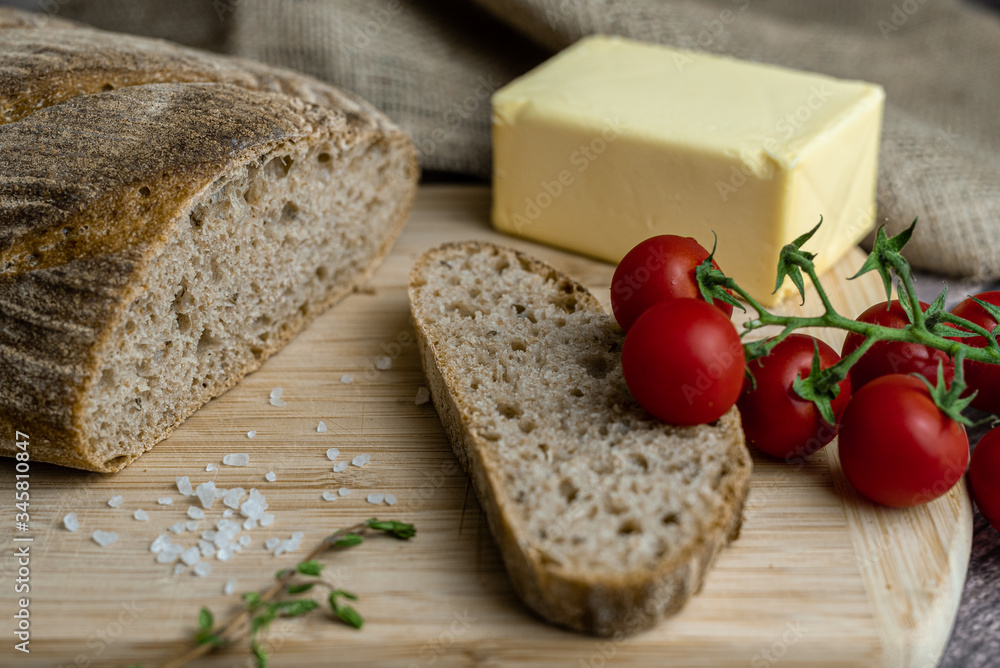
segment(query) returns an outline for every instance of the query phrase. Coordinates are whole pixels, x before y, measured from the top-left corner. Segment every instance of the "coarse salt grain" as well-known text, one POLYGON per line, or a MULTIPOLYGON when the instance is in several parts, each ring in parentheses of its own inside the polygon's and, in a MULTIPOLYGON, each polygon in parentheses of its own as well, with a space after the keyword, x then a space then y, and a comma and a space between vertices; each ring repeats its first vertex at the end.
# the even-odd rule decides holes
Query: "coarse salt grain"
POLYGON ((141 509, 137 509, 133 516, 135 520, 142 521, 148 521, 149 517, 147 512, 141 509))
POLYGON ((188 496, 192 496, 194 493, 194 491, 188 476, 181 476, 176 479, 177 487, 179 492, 183 495, 188 496))
POLYGON ((197 487, 196 493, 204 508, 209 509, 213 504, 216 497, 216 484, 212 481, 208 481, 201 484, 197 487))
POLYGON ((183 550, 182 546, 174 544, 168 544, 159 551, 156 557, 157 563, 172 563, 178 558, 183 550))
POLYGON ((234 510, 230 508, 227 508, 223 513, 223 517, 225 518, 229 518, 233 516, 234 512, 234 510))
POLYGON ((198 545, 202 556, 207 558, 213 556, 215 552, 215 547, 213 543, 207 540, 201 539, 203 540, 199 540, 198 545))
POLYGON ((216 470, 217 470, 218 466, 214 463, 210 463, 206 465, 206 472, 212 472, 216 470))
POLYGON ((339 496, 344 497, 345 497, 351 493, 350 489, 345 487, 341 487, 338 491, 339 496))
POLYGON ((161 534, 150 544, 150 551, 153 553, 158 553, 168 546, 172 544, 169 534, 161 534))
POLYGON ((192 519, 200 520, 205 518, 205 514, 204 510, 195 506, 189 506, 187 513, 188 517, 192 519))
POLYGON ((194 574, 199 577, 204 577, 210 574, 212 570, 212 567, 210 563, 205 561, 197 563, 193 570, 194 574))
POLYGON ((421 387, 416 391, 415 402, 416 405, 421 405, 427 403, 430 399, 430 393, 426 387, 421 387))
POLYGON ((349 374, 345 374, 340 377, 340 382, 344 384, 349 384, 353 382, 353 377, 349 374))
POLYGON ((68 531, 74 532, 79 529, 79 522, 77 517, 75 513, 71 512, 64 516, 63 521, 64 526, 68 531))
POLYGON ((248 546, 253 541, 249 535, 241 535, 238 541, 239 545, 244 546, 248 546))
POLYGON ((277 387, 271 391, 269 400, 271 405, 277 407, 284 407, 287 403, 281 399, 283 392, 283 388, 277 387))
POLYGON ((275 519, 275 515, 268 513, 263 513, 259 519, 259 523, 261 527, 266 527, 271 525, 275 519))
POLYGON ((100 530, 95 530, 92 535, 92 540, 102 547, 106 547, 114 543, 118 540, 118 534, 114 532, 107 532, 100 530))
POLYGON ((248 466, 249 462, 249 453, 233 453, 225 455, 223 462, 225 465, 243 467, 248 466))
POLYGON ((159 505, 172 505, 173 501, 171 497, 160 497, 157 501, 159 505))
POLYGON ((322 492, 322 498, 326 501, 332 501, 339 498, 337 494, 333 492, 327 491, 322 492))
POLYGON ((384 499, 384 494, 378 493, 372 493, 367 496, 367 501, 372 504, 380 504, 384 499))
POLYGON ((107 503, 109 507, 116 508, 121 507, 124 503, 124 497, 120 495, 116 495, 111 497, 107 503))
POLYGON ((333 472, 341 472, 345 470, 348 466, 348 462, 340 462, 335 464, 333 468, 333 472))
POLYGON ((239 509, 240 504, 240 500, 245 493, 245 490, 241 487, 236 487, 228 490, 223 498, 223 502, 228 508, 235 509, 239 509))
POLYGON ((324 421, 319 421, 317 428, 317 432, 319 433, 323 433, 327 432, 327 427, 324 421))
POLYGON ((226 583, 223 588, 223 593, 226 595, 231 595, 235 590, 237 583, 237 578, 230 578, 226 583))
POLYGON ((190 520, 185 523, 185 527, 187 531, 193 532, 197 531, 198 527, 198 522, 194 520, 190 520))
POLYGON ((363 467, 370 462, 371 456, 367 454, 362 454, 357 456, 352 459, 352 464, 357 467, 363 467))
POLYGON ((339 455, 339 449, 333 447, 326 450, 326 454, 327 458, 332 461, 336 459, 339 455))
POLYGON ((275 482, 276 478, 276 476, 275 472, 271 471, 272 472, 268 472, 265 476, 265 480, 269 482, 275 482))
POLYGON ((392 365, 392 361, 390 357, 386 356, 381 356, 375 359, 375 367, 380 370, 386 370, 390 369, 392 365))
POLYGON ((257 432, 253 430, 247 432, 247 436, 249 439, 253 439, 256 435, 257 432))
POLYGON ((178 575, 184 572, 185 572, 187 567, 183 564, 176 564, 173 571, 174 575, 178 575))
POLYGON ((193 546, 186 549, 181 553, 180 557, 183 562, 188 565, 193 565, 199 562, 201 557, 199 547, 193 546))
POLYGON ((270 551, 271 551, 278 547, 282 540, 276 537, 271 537, 273 538, 268 538, 265 542, 265 548, 270 551))
POLYGON ((172 533, 183 533, 186 529, 185 522, 178 522, 168 528, 172 533))
POLYGON ((264 496, 255 489, 250 489, 248 500, 243 503, 240 507, 240 512, 244 517, 256 520, 260 519, 264 512, 268 507, 264 496))
POLYGON ((391 505, 389 506, 395 505, 397 501, 396 497, 392 494, 386 494, 385 496, 385 500, 386 504, 391 505))
POLYGON ((274 552, 275 556, 279 556, 284 553, 289 553, 297 551, 300 548, 302 539, 304 536, 304 532, 296 532, 292 534, 291 538, 281 541, 281 543, 274 552))

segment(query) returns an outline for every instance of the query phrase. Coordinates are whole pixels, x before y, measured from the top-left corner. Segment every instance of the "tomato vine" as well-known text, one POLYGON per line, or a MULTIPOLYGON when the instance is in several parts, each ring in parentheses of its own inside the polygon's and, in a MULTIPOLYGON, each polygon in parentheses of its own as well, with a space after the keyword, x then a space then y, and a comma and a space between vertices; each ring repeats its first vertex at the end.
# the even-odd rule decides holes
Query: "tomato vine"
MULTIPOLYGON (((742 343, 747 362, 763 357, 794 331, 804 328, 834 328, 857 333, 865 337, 864 343, 837 363, 822 370, 817 357, 808 378, 798 377, 793 386, 799 397, 814 402, 823 418, 833 425, 835 421, 831 403, 838 395, 840 382, 846 378, 851 367, 878 341, 893 341, 915 343, 943 351, 954 360, 955 374, 951 385, 947 386, 940 367, 936 386, 925 380, 938 407, 950 417, 964 424, 973 423, 961 412, 973 400, 971 396, 962 396, 966 388, 963 370, 964 360, 1000 364, 999 324, 992 332, 977 324, 948 312, 945 308, 947 285, 926 311, 922 310, 909 264, 900 252, 913 234, 917 221, 897 235, 887 236, 884 227, 878 230, 872 250, 864 264, 850 280, 872 271, 878 272, 885 288, 887 299, 891 299, 894 282, 910 324, 898 329, 851 319, 837 312, 823 287, 813 262, 816 254, 801 249, 811 239, 821 223, 780 250, 775 292, 787 278, 792 281, 805 303, 805 275, 811 280, 824 306, 824 314, 815 316, 789 316, 770 312, 736 282, 713 265, 714 249, 695 272, 700 294, 706 301, 719 300, 745 311, 745 305, 733 296, 738 296, 756 312, 756 316, 745 323, 741 338, 764 327, 781 327, 781 332, 772 338, 742 343), (956 340, 964 337, 985 337, 986 347, 978 348, 956 340)), ((978 299, 972 299, 1000 323, 1000 307, 978 299)))

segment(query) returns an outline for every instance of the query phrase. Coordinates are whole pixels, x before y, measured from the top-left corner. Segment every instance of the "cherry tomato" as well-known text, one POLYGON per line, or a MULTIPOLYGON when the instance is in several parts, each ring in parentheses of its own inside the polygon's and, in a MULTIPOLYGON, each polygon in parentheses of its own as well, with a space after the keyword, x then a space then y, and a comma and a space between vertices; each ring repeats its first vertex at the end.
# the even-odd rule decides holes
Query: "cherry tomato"
POLYGON ((924 382, 915 376, 895 374, 875 379, 856 391, 842 417, 839 435, 839 450, 842 468, 848 480, 865 497, 888 506, 905 507, 926 503, 946 493, 964 475, 969 459, 969 442, 964 428, 942 412, 934 403, 924 382))
MULTIPOLYGON (((892 374, 919 373, 932 382, 936 382, 939 361, 944 363, 945 378, 950 383, 954 372, 954 365, 946 353, 920 344, 901 342, 881 341, 872 346, 850 370, 850 379, 855 392, 876 378, 892 374)), ((901 329, 910 323, 898 299, 873 305, 856 318, 857 321, 901 329)), ((864 342, 865 337, 855 333, 848 333, 841 352, 842 357, 846 357, 864 342)), ((928 304, 920 302, 922 310, 926 311, 928 304)))
POLYGON ((972 454, 969 472, 969 482, 973 498, 980 511, 995 529, 1000 530, 1000 428, 995 428, 986 434, 980 441, 972 454))
MULTIPOLYGON (((799 397, 792 386, 797 376, 807 378, 810 374, 815 344, 819 351, 821 368, 827 368, 842 359, 829 345, 810 336, 799 334, 791 334, 774 348, 767 356, 749 362, 748 367, 756 382, 755 388, 747 378, 737 404, 741 412, 743 429, 748 443, 770 455, 788 460, 805 457, 824 447, 837 435, 837 426, 826 423, 813 403, 799 397)), ((849 402, 851 391, 851 378, 846 378, 839 384, 840 392, 831 405, 838 420, 849 402)))
MULTIPOLYGON (((617 267, 612 280, 611 300, 613 313, 621 328, 626 332, 644 311, 660 301, 676 298, 701 298, 694 272, 710 253, 693 238, 673 235, 659 235, 640 242, 624 257, 617 267)), ((730 305, 715 299, 714 305, 725 313, 727 317, 731 316, 734 307, 730 305)), ((713 259, 713 266, 718 267, 713 259)))
POLYGON ((672 424, 689 425, 708 423, 720 417, 734 405, 741 389, 745 367, 742 347, 736 329, 722 311, 699 299, 671 299, 653 306, 640 316, 626 335, 622 355, 624 377, 633 396, 645 409, 658 418, 672 424))
MULTIPOLYGON (((966 361, 964 366, 965 380, 970 390, 979 390, 971 405, 978 409, 990 412, 1000 412, 1000 366, 981 362, 966 361)), ((990 332, 997 326, 996 320, 984 309, 970 298, 956 305, 952 313, 983 327, 990 332)), ((1000 305, 1000 291, 991 291, 975 295, 981 300, 991 304, 1000 305)), ((986 347, 987 341, 982 336, 955 339, 974 347, 986 347)))

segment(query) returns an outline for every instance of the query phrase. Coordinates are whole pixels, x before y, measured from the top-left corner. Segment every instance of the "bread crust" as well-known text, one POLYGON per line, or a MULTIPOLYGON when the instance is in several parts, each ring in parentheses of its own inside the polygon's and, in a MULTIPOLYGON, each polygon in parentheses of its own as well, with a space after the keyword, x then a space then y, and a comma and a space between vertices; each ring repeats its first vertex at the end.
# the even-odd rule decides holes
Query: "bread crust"
MULTIPOLYGON (((623 636, 648 628, 663 618, 679 611, 691 596, 700 591, 704 577, 722 547, 739 535, 752 467, 735 406, 715 424, 699 427, 728 442, 727 456, 732 465, 720 486, 727 502, 723 510, 709 521, 703 534, 669 559, 660 561, 654 569, 640 569, 612 574, 594 572, 581 574, 541 560, 538 552, 527 549, 528 541, 514 519, 516 501, 504 494, 502 474, 489 462, 487 441, 470 429, 471 409, 451 388, 465 386, 429 336, 422 321, 416 288, 425 282, 425 269, 441 254, 454 250, 473 253, 489 247, 513 254, 540 276, 562 275, 558 270, 525 254, 485 242, 450 243, 429 251, 417 261, 410 275, 410 298, 418 345, 431 396, 454 451, 472 481, 516 592, 531 608, 548 621, 578 631, 604 636, 623 636)), ((604 311, 585 287, 568 278, 584 308, 604 311)))
POLYGON ((243 72, 236 63, 161 42, 105 33, 60 22, 40 28, 38 19, 16 20, 18 12, 0 12, 0 104, 6 124, 0 125, 0 276, 0 454, 13 456, 15 430, 30 434, 31 459, 99 471, 119 470, 135 457, 110 464, 90 456, 81 419, 83 401, 101 366, 100 353, 134 297, 145 290, 142 277, 197 202, 219 181, 276 148, 328 140, 341 146, 386 143, 395 155, 405 154, 407 191, 397 204, 390 229, 377 231, 384 241, 368 267, 269 342, 262 355, 198 392, 197 405, 178 412, 173 424, 145 436, 140 452, 163 438, 199 406, 229 388, 278 350, 320 312, 365 279, 391 247, 409 213, 419 172, 415 150, 407 136, 379 113, 334 88, 309 78, 252 64, 243 72))

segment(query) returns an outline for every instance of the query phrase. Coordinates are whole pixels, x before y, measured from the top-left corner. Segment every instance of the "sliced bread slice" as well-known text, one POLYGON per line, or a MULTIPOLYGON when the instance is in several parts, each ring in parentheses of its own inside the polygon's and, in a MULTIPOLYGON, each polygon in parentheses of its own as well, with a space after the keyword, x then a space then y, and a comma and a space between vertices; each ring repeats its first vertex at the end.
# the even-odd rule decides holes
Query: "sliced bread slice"
POLYGON ((752 467, 735 407, 713 424, 690 427, 669 426, 648 415, 629 395, 619 360, 624 334, 586 288, 551 267, 514 250, 482 242, 450 243, 425 253, 410 275, 409 296, 423 363, 431 394, 455 453, 470 476, 519 597, 548 621, 577 630, 605 636, 636 632, 679 610, 698 589, 721 546, 738 535, 752 467))

